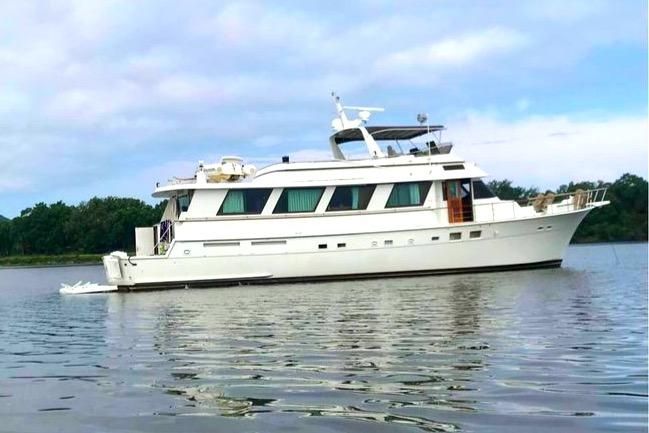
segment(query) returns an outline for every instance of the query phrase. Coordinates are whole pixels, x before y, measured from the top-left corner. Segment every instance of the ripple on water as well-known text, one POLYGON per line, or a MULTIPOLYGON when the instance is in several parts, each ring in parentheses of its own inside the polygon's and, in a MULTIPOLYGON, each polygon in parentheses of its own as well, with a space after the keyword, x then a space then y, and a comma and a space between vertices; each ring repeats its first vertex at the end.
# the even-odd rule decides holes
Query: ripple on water
MULTIPOLYGON (((0 306, 0 412, 9 430, 29 420, 33 431, 51 431, 51 422, 65 416, 64 431, 102 430, 108 424, 118 431, 137 425, 136 431, 210 431, 220 427, 229 431, 496 431, 581 431, 638 430, 647 425, 647 350, 646 245, 616 246, 624 272, 607 262, 608 248, 593 247, 572 248, 564 269, 351 282, 63 297, 46 291, 11 296, 12 285, 0 274, 0 288, 10 293, 8 302, 0 306), (596 255, 596 270, 589 260, 596 255)), ((36 272, 47 281, 48 271, 23 270, 12 274, 36 272)))

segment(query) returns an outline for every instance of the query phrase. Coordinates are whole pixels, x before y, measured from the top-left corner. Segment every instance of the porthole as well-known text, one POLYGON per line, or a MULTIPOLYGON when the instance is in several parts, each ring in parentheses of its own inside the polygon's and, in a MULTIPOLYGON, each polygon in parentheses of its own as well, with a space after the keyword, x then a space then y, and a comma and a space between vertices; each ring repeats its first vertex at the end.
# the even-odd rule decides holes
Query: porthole
POLYGON ((385 240, 384 243, 385 246, 389 246, 393 245, 393 240, 385 240))

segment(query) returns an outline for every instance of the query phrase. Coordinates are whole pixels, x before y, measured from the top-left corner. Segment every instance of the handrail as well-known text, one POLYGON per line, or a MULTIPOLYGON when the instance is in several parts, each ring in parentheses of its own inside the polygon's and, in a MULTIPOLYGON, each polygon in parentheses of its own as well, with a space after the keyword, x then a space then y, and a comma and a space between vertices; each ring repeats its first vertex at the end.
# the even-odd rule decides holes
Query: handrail
MULTIPOLYGON (((412 207, 385 208, 374 210, 355 210, 317 213, 313 212, 309 213, 282 214, 224 215, 199 217, 195 216, 190 217, 186 217, 182 220, 190 222, 211 221, 250 220, 285 219, 314 218, 327 218, 336 217, 344 215, 370 215, 400 213, 443 212, 448 212, 448 206, 431 207, 433 206, 414 206, 412 207)), ((521 217, 531 217, 541 215, 533 211, 531 207, 526 205, 522 206, 515 200, 492 201, 491 202, 476 204, 474 200, 472 207, 482 209, 488 208, 493 209, 502 209, 507 208, 510 210, 509 214, 514 215, 514 218, 521 217)), ((548 212, 568 211, 563 204, 556 204, 548 212)), ((589 200, 588 205, 604 200, 604 194, 600 192, 596 198, 589 200)), ((513 218, 508 216, 504 216, 506 217, 493 219, 493 221, 502 221, 513 218)), ((607 188, 600 188, 592 191, 603 191, 607 188)), ((557 195, 560 197, 567 195, 572 195, 572 193, 557 195)))
POLYGON ((174 224, 172 220, 166 220, 159 223, 153 227, 159 227, 164 222, 168 222, 168 224, 165 224, 165 230, 158 236, 158 240, 154 246, 154 251, 157 251, 160 246, 161 246, 163 242, 172 242, 172 228, 174 224))
POLYGON ((521 205, 516 200, 508 201, 500 201, 478 204, 473 203, 472 209, 473 221, 478 222, 491 222, 560 214, 593 207, 595 203, 603 203, 608 188, 597 188, 590 190, 578 190, 573 192, 556 194, 550 193, 544 194, 540 194, 533 198, 527 198, 527 205, 521 205), (487 211, 484 210, 484 205, 489 207, 487 211))
MULTIPOLYGON (((597 201, 603 201, 608 188, 606 187, 597 188, 588 190, 584 190, 578 189, 574 191, 570 192, 556 194, 554 193, 549 193, 556 199, 564 197, 568 197, 573 196, 580 193, 585 193, 595 198, 601 194, 600 200, 594 200, 597 201)), ((539 196, 533 197, 530 196, 522 200, 528 200, 528 205, 539 196)))

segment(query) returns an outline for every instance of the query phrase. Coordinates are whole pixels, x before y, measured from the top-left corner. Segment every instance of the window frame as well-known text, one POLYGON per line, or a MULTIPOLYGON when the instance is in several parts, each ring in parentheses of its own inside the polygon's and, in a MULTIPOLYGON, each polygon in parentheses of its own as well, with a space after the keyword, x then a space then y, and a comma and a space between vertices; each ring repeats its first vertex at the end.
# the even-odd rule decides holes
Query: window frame
POLYGON ((194 192, 193 190, 185 190, 181 193, 176 194, 174 198, 175 202, 176 212, 176 219, 183 213, 188 212, 193 198, 194 192), (187 204, 184 210, 182 205, 181 207, 181 199, 187 197, 187 204))
POLYGON ((384 208, 389 209, 409 207, 419 207, 423 206, 426 201, 431 190, 432 185, 432 181, 412 181, 408 182, 396 182, 392 184, 392 188, 385 203, 384 208), (419 184, 420 204, 393 205, 389 205, 390 200, 396 189, 397 185, 409 185, 412 184, 419 184), (424 185, 424 190, 422 194, 422 185, 424 185))
POLYGON ((472 185, 473 199, 475 200, 479 200, 497 198, 497 196, 485 182, 480 179, 476 180, 471 180, 472 185), (483 196, 478 197, 477 195, 476 197, 476 192, 480 191, 485 191, 485 190, 491 194, 491 195, 487 197, 483 196), (480 186, 476 187, 476 184, 480 184, 483 186, 480 186), (483 189, 484 186, 484 190, 483 189))
POLYGON ((307 187, 289 187, 283 188, 277 200, 273 209, 272 214, 291 214, 310 213, 314 213, 317 209, 319 205, 326 188, 327 187, 321 186, 311 186, 307 187), (320 193, 312 210, 306 211, 301 210, 299 211, 288 211, 288 197, 284 195, 290 190, 319 190, 320 193), (283 201, 285 197, 287 211, 278 211, 278 208, 283 201))
POLYGON ((227 190, 227 192, 221 204, 217 213, 218 216, 226 216, 249 215, 259 215, 263 213, 263 211, 269 200, 273 190, 273 188, 236 188, 232 188, 227 190), (266 191, 267 193, 265 200, 259 211, 260 212, 234 212, 224 213, 223 208, 229 195, 232 191, 241 192, 245 194, 248 191, 266 191))
MULTIPOLYGON (((376 190, 377 184, 360 184, 358 185, 341 185, 335 186, 332 194, 326 207, 325 212, 332 212, 355 211, 362 211, 367 209, 376 190), (370 189, 366 202, 363 207, 360 207, 356 209, 351 208, 337 209, 332 209, 331 206, 333 201, 336 194, 339 189, 348 188, 355 188, 353 187, 364 188, 368 188, 370 189)), ((359 199, 360 197, 360 191, 359 193, 359 199)))

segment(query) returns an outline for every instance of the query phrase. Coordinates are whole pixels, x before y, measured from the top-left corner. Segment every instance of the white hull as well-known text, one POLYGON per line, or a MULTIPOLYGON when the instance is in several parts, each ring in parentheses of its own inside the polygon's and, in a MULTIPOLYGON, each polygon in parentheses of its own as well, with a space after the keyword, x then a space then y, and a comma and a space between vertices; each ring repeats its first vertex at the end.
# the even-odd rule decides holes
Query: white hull
POLYGON ((208 286, 238 283, 261 283, 296 280, 301 281, 393 275, 412 275, 556 266, 560 264, 567 246, 578 225, 591 208, 565 213, 498 222, 461 224, 393 231, 283 238, 285 243, 271 244, 267 237, 268 246, 259 250, 249 247, 255 240, 243 240, 235 247, 223 246, 216 248, 194 248, 189 256, 179 256, 177 252, 193 244, 176 245, 171 248, 177 255, 121 257, 105 256, 104 261, 109 284, 125 289, 208 286), (451 233, 461 234, 461 240, 450 240, 451 233), (480 231, 479 238, 470 238, 470 232, 480 231))

